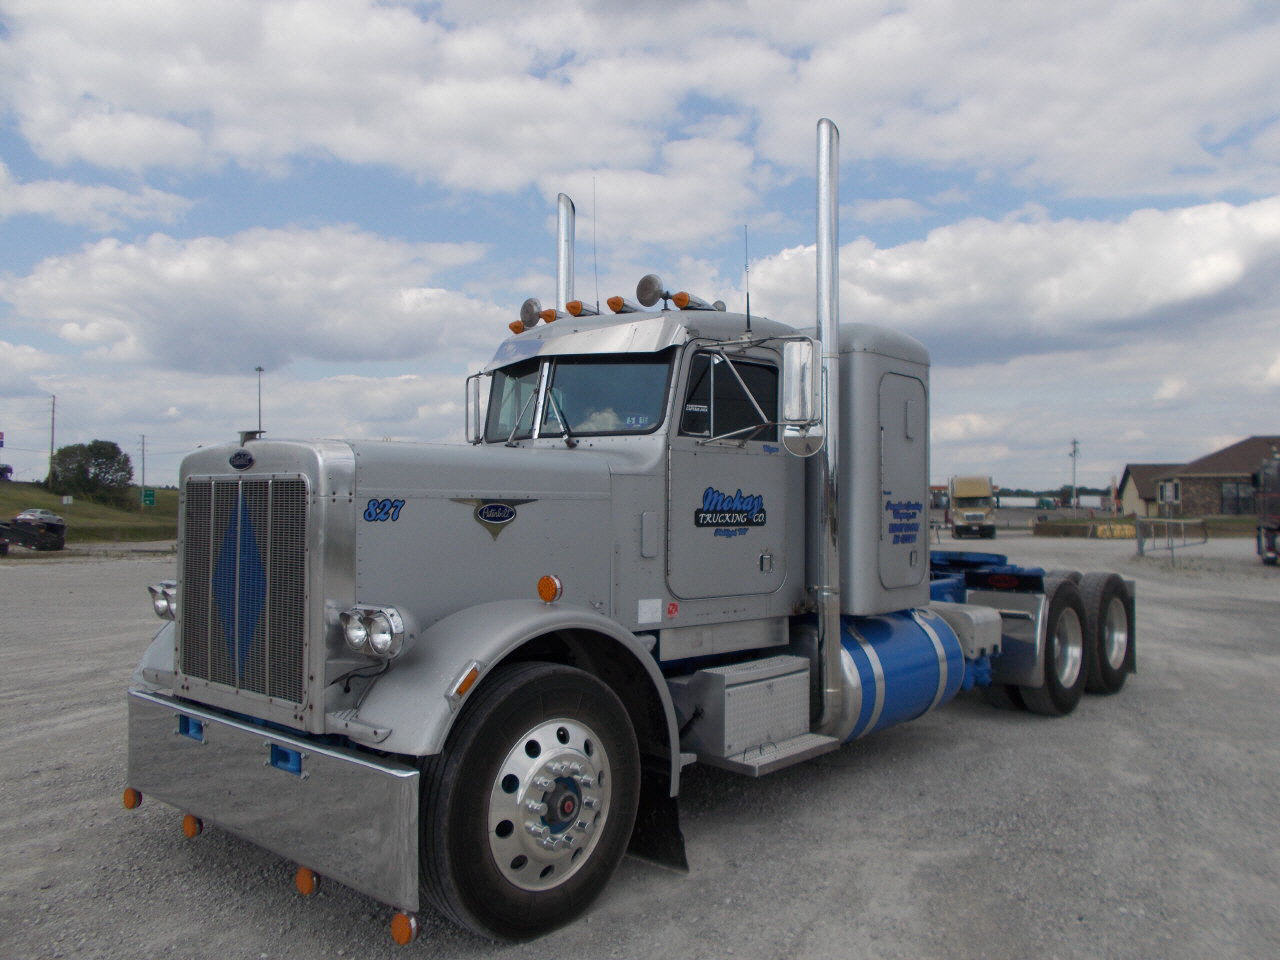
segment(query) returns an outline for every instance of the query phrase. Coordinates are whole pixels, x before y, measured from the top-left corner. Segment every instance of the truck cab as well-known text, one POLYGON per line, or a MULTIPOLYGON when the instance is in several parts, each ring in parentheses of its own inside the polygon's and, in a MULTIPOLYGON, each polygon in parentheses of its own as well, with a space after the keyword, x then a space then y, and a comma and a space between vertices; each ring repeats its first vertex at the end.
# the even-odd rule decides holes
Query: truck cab
POLYGON ((995 488, 991 478, 984 476, 955 476, 950 479, 951 523, 953 539, 970 536, 992 540, 996 535, 995 517, 996 505, 995 488))

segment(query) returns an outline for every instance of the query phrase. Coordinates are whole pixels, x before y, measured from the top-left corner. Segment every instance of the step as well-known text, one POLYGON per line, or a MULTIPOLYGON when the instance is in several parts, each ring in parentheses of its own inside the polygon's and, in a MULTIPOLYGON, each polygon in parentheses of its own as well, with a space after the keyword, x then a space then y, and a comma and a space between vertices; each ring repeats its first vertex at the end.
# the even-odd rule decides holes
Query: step
POLYGON ((759 777, 837 749, 841 744, 837 738, 813 733, 806 733, 778 743, 767 743, 727 757, 699 755, 699 762, 754 777, 759 777))

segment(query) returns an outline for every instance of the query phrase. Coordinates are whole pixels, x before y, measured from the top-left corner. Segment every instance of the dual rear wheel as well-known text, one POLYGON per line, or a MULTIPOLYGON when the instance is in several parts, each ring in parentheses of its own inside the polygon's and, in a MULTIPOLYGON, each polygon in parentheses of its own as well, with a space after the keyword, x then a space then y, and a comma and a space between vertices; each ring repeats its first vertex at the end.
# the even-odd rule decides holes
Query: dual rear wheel
POLYGON ((1133 597, 1122 579, 1114 573, 1079 574, 1072 571, 1051 571, 1045 578, 1045 592, 1048 599, 1041 686, 996 684, 986 690, 987 700, 1002 708, 1024 708, 1048 716, 1067 715, 1075 709, 1084 692, 1108 694, 1121 690, 1127 674, 1134 669, 1134 636, 1133 597))

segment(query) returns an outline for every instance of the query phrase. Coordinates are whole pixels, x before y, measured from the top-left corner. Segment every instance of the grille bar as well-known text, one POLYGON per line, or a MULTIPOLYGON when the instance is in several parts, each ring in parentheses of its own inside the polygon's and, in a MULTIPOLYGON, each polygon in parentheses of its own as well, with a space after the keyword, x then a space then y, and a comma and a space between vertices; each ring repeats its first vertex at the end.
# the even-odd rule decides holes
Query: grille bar
POLYGON ((293 703, 302 703, 305 690, 305 573, 307 489, 303 478, 188 479, 186 486, 181 622, 180 660, 184 674, 246 692, 257 693, 293 703))

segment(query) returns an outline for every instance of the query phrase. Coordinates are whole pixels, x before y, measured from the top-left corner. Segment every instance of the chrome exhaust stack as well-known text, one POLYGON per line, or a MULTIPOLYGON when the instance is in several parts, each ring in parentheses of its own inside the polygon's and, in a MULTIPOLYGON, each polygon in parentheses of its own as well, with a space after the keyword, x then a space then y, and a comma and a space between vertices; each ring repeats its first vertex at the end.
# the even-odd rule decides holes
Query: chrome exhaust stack
POLYGON ((575 209, 574 203, 568 195, 561 193, 557 197, 558 209, 557 263, 557 293, 556 310, 558 314, 568 313, 567 304, 574 299, 574 269, 575 209))
POLYGON ((838 130, 832 121, 823 117, 817 124, 818 145, 817 162, 816 308, 822 377, 822 428, 826 436, 818 455, 810 459, 806 482, 810 511, 807 526, 811 564, 810 588, 818 609, 819 646, 822 666, 822 708, 817 727, 819 733, 839 736, 845 691, 842 676, 840 569, 838 509, 839 475, 839 373, 838 130))

